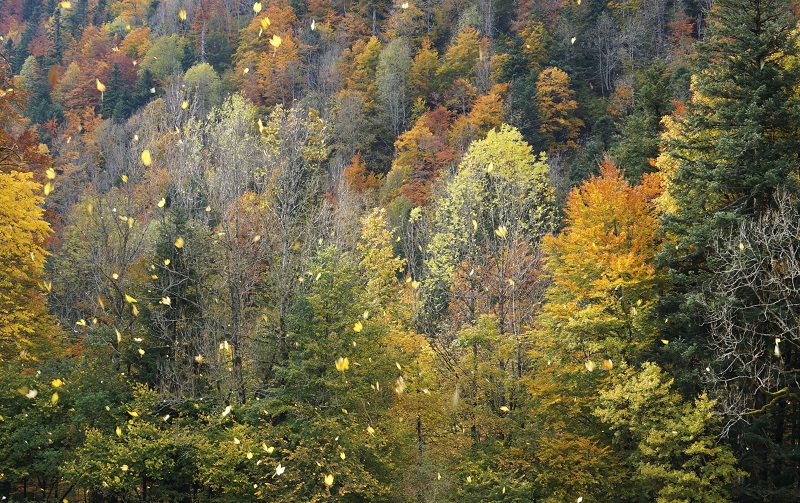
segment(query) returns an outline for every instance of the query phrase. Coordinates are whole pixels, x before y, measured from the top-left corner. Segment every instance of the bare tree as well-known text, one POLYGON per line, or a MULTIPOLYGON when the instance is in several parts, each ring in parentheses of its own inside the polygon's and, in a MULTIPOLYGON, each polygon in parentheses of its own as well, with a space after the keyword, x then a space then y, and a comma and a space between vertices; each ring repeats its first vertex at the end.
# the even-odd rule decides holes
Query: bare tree
POLYGON ((738 421, 748 421, 750 417, 789 402, 797 402, 800 386, 800 269, 800 216, 794 199, 785 194, 780 194, 773 209, 757 220, 743 222, 738 230, 718 241, 711 259, 714 275, 705 297, 707 322, 711 329, 711 341, 715 356, 715 364, 706 368, 709 384, 716 389, 728 421, 726 432, 738 421))

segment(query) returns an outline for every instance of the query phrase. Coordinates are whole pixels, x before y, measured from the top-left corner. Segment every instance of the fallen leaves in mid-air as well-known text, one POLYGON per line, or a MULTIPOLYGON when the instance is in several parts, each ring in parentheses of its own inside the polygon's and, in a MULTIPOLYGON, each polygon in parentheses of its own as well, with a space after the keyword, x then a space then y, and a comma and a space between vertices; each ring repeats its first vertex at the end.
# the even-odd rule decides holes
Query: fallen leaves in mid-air
POLYGON ((179 18, 181 21, 185 21, 187 16, 187 13, 185 9, 181 9, 179 12, 179 18))
POLYGON ((287 467, 283 467, 280 462, 276 468, 275 472, 275 476, 277 476, 281 475, 285 472, 286 468, 287 467))
POLYGON ((253 11, 257 14, 261 12, 262 8, 262 4, 259 2, 255 2, 252 7, 253 11))
POLYGON ((178 237, 174 243, 174 246, 177 248, 183 248, 183 247, 185 243, 183 238, 182 237, 178 237))
POLYGON ((149 167, 150 166, 152 161, 150 151, 148 150, 144 150, 141 155, 141 159, 144 165, 149 167))
POLYGON ((334 482, 334 478, 333 474, 329 474, 324 477, 324 482, 327 487, 331 487, 332 486, 334 482))
POLYGON ((361 322, 356 322, 353 327, 353 331, 357 333, 361 332, 363 328, 363 326, 361 322))
POLYGON ((222 417, 226 417, 231 412, 232 408, 232 406, 228 405, 226 407, 222 413, 222 417))
POLYGON ((338 358, 335 364, 337 370, 341 372, 344 372, 349 369, 349 358, 345 357, 344 358, 340 357, 341 358, 338 358))
POLYGON ((273 35, 269 42, 276 50, 281 44, 282 42, 282 38, 277 35, 273 35))

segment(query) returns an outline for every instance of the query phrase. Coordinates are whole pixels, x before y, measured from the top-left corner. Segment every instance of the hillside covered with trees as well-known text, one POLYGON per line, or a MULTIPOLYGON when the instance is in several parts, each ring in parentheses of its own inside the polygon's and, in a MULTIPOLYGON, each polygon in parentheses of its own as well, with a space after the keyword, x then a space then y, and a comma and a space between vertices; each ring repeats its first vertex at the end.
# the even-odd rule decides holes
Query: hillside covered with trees
POLYGON ((261 0, 0 0, 0 495, 5 501, 90 502, 210 501, 543 502, 800 502, 800 54, 796 4, 783 0, 261 0))

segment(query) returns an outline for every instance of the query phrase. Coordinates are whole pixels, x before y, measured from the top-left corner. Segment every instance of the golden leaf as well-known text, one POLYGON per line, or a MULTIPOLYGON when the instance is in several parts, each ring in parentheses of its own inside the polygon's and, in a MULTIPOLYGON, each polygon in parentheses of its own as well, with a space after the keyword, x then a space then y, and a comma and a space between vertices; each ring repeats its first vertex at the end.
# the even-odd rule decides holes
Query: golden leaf
POLYGON ((252 7, 253 11, 257 14, 261 12, 262 8, 262 4, 259 2, 255 2, 252 7))
POLYGON ((96 80, 96 89, 102 93, 104 93, 106 89, 106 86, 97 79, 96 80))
POLYGON ((181 105, 181 108, 185 110, 188 109, 189 105, 188 101, 184 100, 181 105))
POLYGON ((269 18, 267 17, 265 17, 260 20, 261 27, 263 31, 266 31, 268 27, 269 27, 271 23, 269 18))
POLYGON ((181 21, 185 21, 187 16, 186 10, 182 9, 179 12, 179 18, 181 21))
POLYGON ((120 426, 117 426, 116 429, 116 435, 119 437, 123 436, 122 435, 122 431, 120 426))
POLYGON ((157 205, 159 208, 163 208, 165 206, 166 202, 165 198, 162 198, 157 204, 157 205))
POLYGON ((331 474, 329 474, 324 477, 324 482, 327 487, 331 487, 333 485, 334 481, 334 476, 331 474))
POLYGON ((54 392, 52 396, 51 397, 51 403, 55 405, 58 401, 59 400, 59 396, 57 392, 54 392))
POLYGON ((281 44, 282 42, 282 38, 277 35, 273 35, 269 42, 276 50, 281 44))
POLYGON ((182 237, 178 237, 174 243, 174 246, 177 248, 183 248, 183 247, 185 243, 183 238, 182 237))
POLYGON ((128 294, 125 294, 125 301, 129 303, 136 303, 137 301, 137 300, 128 294))
POLYGON ((51 384, 52 386, 57 388, 62 386, 63 385, 63 381, 60 379, 58 378, 53 380, 52 379, 51 384))
POLYGON ((138 412, 134 411, 127 411, 127 412, 131 417, 135 418, 139 416, 138 412))
POLYGON ((363 327, 362 323, 359 321, 354 324, 353 329, 354 332, 358 333, 362 331, 363 327))
POLYGON ((51 193, 54 187, 53 186, 51 182, 47 182, 44 186, 44 195, 47 196, 51 193))
POLYGON ((141 155, 141 159, 144 165, 146 166, 150 166, 152 161, 150 151, 148 150, 144 150, 141 155))
POLYGON ((337 370, 341 372, 344 372, 349 369, 349 359, 346 357, 343 358, 342 357, 338 358, 335 364, 337 370))
POLYGON ((55 170, 52 168, 48 168, 46 171, 46 175, 48 179, 54 179, 56 175, 55 170))

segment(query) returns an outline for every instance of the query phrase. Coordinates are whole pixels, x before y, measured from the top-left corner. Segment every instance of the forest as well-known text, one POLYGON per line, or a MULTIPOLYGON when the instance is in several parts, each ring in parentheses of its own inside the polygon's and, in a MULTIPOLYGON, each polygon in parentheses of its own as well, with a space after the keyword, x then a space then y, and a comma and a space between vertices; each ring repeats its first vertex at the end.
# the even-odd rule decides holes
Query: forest
POLYGON ((82 502, 585 502, 800 502, 800 47, 797 4, 784 0, 14 0, 0 0, 0 495, 3 501, 82 502))

